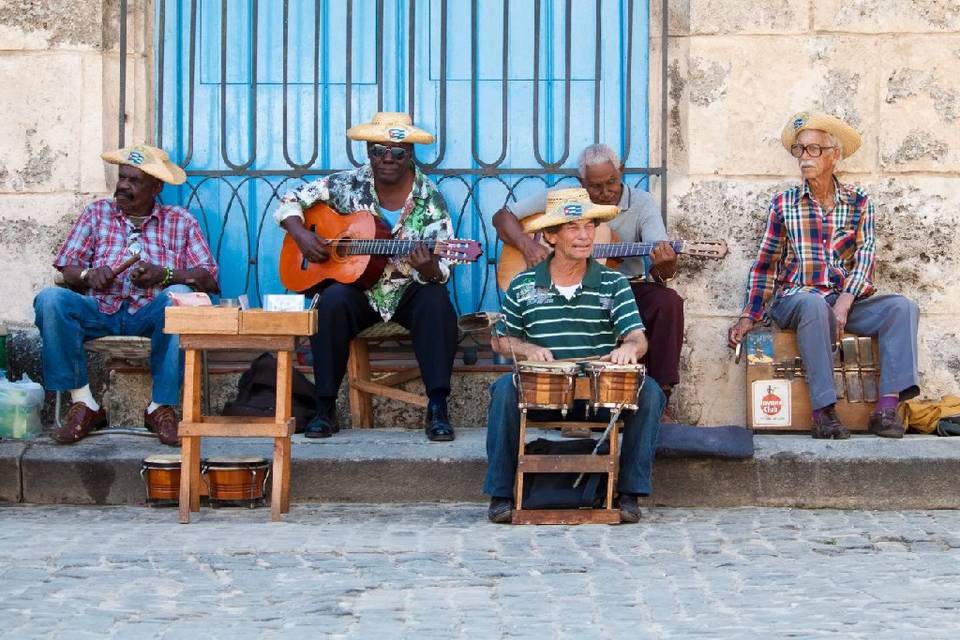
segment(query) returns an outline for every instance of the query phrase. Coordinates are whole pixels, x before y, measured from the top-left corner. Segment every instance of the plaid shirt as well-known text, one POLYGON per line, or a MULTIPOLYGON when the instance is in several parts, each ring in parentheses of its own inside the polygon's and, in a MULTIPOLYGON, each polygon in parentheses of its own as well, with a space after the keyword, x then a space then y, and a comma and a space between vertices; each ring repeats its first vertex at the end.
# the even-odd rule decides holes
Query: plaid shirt
MULTIPOLYGON (((195 219, 182 207, 156 204, 142 226, 138 237, 135 229, 113 199, 101 199, 88 205, 73 226, 52 264, 59 270, 71 265, 91 268, 107 265, 116 267, 129 257, 127 248, 135 242, 140 245, 141 261, 180 270, 199 268, 205 269, 216 279, 218 272, 217 265, 195 219)), ((89 294, 97 299, 99 311, 109 314, 117 313, 124 302, 128 303, 128 313, 134 313, 153 299, 162 289, 158 286, 144 289, 134 285, 131 280, 132 269, 128 269, 104 290, 94 291, 89 294)))
POLYGON ((806 183, 776 195, 771 202, 766 229, 760 243, 757 258, 749 274, 747 289, 747 301, 741 316, 757 320, 762 319, 765 304, 773 295, 788 296, 800 292, 814 292, 825 296, 833 293, 848 292, 859 298, 870 296, 876 290, 872 282, 875 256, 874 207, 862 188, 841 184, 835 178, 835 210, 826 215, 806 183))

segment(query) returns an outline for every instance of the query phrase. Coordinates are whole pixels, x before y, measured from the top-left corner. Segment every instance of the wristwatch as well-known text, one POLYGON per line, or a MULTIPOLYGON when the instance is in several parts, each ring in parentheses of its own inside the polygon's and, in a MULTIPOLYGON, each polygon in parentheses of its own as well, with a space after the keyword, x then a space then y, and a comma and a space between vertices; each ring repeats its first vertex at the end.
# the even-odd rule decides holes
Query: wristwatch
POLYGON ((80 277, 81 281, 86 282, 87 275, 88 275, 91 270, 90 268, 84 268, 80 273, 79 277, 80 277))

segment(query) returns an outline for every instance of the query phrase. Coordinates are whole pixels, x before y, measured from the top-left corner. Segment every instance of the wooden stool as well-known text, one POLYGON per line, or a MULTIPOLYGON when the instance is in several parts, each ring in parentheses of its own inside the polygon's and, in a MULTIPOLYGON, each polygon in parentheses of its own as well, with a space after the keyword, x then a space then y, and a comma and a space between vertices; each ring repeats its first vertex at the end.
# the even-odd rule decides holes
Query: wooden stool
POLYGON ((372 396, 377 395, 421 407, 427 407, 427 397, 396 388, 399 384, 420 377, 420 371, 418 366, 409 367, 379 378, 375 382, 371 377, 368 342, 374 340, 409 338, 410 334, 406 328, 394 322, 382 322, 374 325, 358 334, 350 343, 348 366, 349 399, 352 424, 355 428, 373 428, 373 413, 372 396))
MULTIPOLYGON (((613 507, 613 496, 619 473, 619 432, 623 425, 622 421, 614 422, 608 437, 610 451, 605 455, 598 454, 576 455, 567 454, 533 455, 526 453, 527 419, 527 409, 521 409, 517 473, 515 483, 515 505, 512 518, 512 524, 618 524, 620 520, 619 509, 613 507), (523 509, 524 476, 529 473, 607 473, 607 490, 603 509, 523 509)), ((536 427, 549 429, 575 427, 600 427, 602 423, 563 420, 565 421, 533 422, 536 427)), ((581 377, 576 380, 575 398, 585 398, 590 396, 587 380, 581 377)))
POLYGON ((316 331, 316 312, 269 312, 207 307, 167 307, 166 312, 165 333, 180 333, 180 346, 185 352, 183 414, 178 433, 182 442, 179 517, 181 523, 189 523, 191 511, 199 511, 200 487, 200 457, 202 437, 264 437, 274 439, 271 498, 271 520, 276 521, 289 510, 290 437, 295 431, 295 420, 292 416, 292 381, 294 353, 298 336, 310 335, 316 331), (201 355, 204 350, 252 350, 277 352, 276 412, 274 418, 243 418, 203 415, 201 409, 202 368, 201 355))

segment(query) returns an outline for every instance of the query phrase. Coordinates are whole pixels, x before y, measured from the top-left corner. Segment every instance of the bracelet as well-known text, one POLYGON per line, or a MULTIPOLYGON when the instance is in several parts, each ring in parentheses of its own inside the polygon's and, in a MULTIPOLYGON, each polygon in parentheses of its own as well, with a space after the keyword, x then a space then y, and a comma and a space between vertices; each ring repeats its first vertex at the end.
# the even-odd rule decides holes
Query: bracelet
POLYGON ((675 278, 673 276, 665 278, 659 273, 659 269, 657 267, 653 267, 649 273, 654 279, 657 284, 664 286, 669 282, 675 278))
POLYGON ((164 278, 160 281, 159 286, 164 287, 168 286, 172 282, 173 276, 173 269, 169 267, 164 267, 165 273, 164 278))

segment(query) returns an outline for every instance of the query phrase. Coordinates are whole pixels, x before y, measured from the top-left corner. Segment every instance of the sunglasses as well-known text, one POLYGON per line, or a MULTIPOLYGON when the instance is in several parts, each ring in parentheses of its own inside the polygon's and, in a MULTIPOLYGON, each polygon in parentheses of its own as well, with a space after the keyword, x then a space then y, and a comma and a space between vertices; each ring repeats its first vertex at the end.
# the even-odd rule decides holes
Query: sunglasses
POLYGON ((403 160, 407 157, 408 153, 407 149, 399 147, 391 147, 380 144, 374 144, 369 148, 369 153, 372 157, 380 159, 387 155, 389 153, 393 160, 398 162, 403 160))

